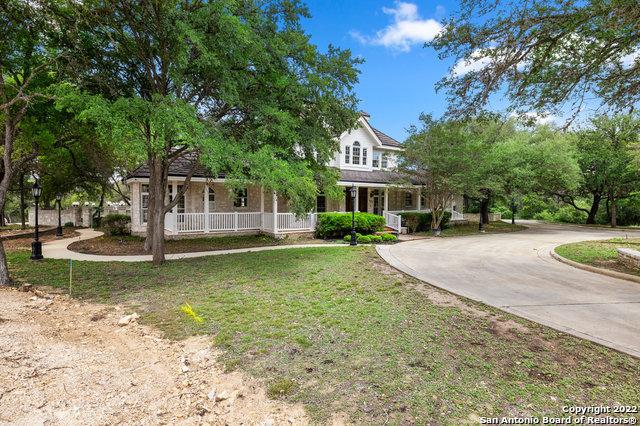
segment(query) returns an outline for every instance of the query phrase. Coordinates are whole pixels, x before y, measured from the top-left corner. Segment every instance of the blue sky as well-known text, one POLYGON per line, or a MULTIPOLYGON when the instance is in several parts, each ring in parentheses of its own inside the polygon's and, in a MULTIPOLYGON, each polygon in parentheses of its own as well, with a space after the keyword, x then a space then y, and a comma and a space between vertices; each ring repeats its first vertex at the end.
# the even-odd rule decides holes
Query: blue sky
POLYGON ((436 93, 434 84, 447 73, 452 61, 440 61, 432 49, 423 47, 424 41, 431 38, 437 32, 440 20, 455 10, 458 2, 444 1, 411 1, 401 2, 390 0, 305 0, 313 17, 303 22, 306 31, 311 35, 313 43, 324 49, 330 43, 342 48, 348 48, 356 55, 363 57, 365 61, 361 66, 360 81, 356 89, 361 108, 371 114, 371 121, 374 126, 400 140, 405 140, 407 125, 416 122, 421 111, 439 116, 447 109, 445 93, 436 93))

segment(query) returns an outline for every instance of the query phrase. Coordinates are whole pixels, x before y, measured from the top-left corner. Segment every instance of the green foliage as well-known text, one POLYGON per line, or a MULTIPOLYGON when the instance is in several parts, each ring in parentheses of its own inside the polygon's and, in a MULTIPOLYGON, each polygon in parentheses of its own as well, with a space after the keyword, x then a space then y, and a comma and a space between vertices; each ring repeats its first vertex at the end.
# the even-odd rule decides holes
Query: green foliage
POLYGON ((372 242, 372 236, 370 235, 361 235, 357 237, 357 241, 358 243, 367 244, 372 242))
POLYGON ((73 227, 74 225, 74 223, 72 222, 66 222, 65 224, 64 222, 64 227, 73 227))
MULTIPOLYGON (((315 234, 319 238, 341 238, 351 232, 352 222, 352 218, 351 213, 320 213, 318 217, 315 234)), ((359 212, 355 214, 355 226, 356 232, 363 234, 371 234, 383 229, 385 224, 385 219, 381 216, 369 213, 359 212)))
POLYGON ((374 235, 376 234, 370 236, 370 238, 372 243, 379 243, 383 242, 382 236, 380 235, 374 235))
MULTIPOLYGON (((432 222, 432 212, 404 212, 400 214, 401 216, 402 226, 406 226, 409 233, 430 231, 432 222)), ((451 213, 449 211, 445 211, 440 225, 440 229, 444 229, 448 228, 451 217, 451 213)))
POLYGON ((297 386, 296 382, 291 379, 283 378, 275 381, 269 384, 267 390, 267 396, 273 399, 285 397, 293 393, 297 386))
POLYGON ((396 242, 398 239, 396 235, 389 233, 383 233, 381 236, 383 241, 386 242, 396 242))
POLYGON ((130 216, 123 214, 110 214, 101 218, 101 227, 107 235, 114 236, 130 235, 130 226, 131 220, 130 216))
POLYGON ((570 1, 537 1, 527 2, 468 0, 460 3, 460 7, 433 41, 429 44, 437 50, 441 59, 454 57, 453 64, 472 65, 464 72, 451 72, 438 83, 437 88, 445 87, 449 90, 450 113, 457 115, 473 114, 483 110, 494 94, 498 92, 509 100, 512 109, 529 113, 524 117, 537 118, 529 111, 543 112, 560 110, 569 104, 575 113, 581 109, 586 95, 592 103, 595 96, 607 107, 618 110, 634 109, 640 99, 640 65, 634 53, 640 48, 640 30, 637 23, 640 19, 640 11, 636 0, 607 1, 591 0, 578 2, 570 1))

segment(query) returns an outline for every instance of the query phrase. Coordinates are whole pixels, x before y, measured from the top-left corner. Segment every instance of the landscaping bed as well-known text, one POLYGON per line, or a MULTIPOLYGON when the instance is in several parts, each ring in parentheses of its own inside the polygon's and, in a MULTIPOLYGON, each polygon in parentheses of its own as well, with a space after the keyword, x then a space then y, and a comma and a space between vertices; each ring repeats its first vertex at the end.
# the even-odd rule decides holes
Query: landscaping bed
MULTIPOLYGON (((158 268, 149 263, 74 262, 73 295, 86 300, 123 304, 140 313, 142 323, 156 327, 171 339, 183 339, 193 335, 210 335, 223 353, 222 358, 227 370, 239 369, 265 381, 270 397, 303 403, 313 420, 323 422, 338 414, 362 424, 477 424, 480 417, 505 416, 564 416, 562 406, 633 405, 640 401, 640 360, 635 358, 435 289, 395 270, 378 258, 373 248, 364 246, 350 249, 342 247, 304 248, 170 261, 158 268)), ((67 289, 69 285, 68 261, 46 259, 36 264, 28 261, 28 251, 8 252, 9 265, 18 281, 67 289)))
MULTIPOLYGON (((34 240, 33 230, 25 236, 11 238, 2 240, 5 250, 31 249, 31 244, 34 240)), ((55 227, 54 229, 50 229, 46 232, 39 235, 39 240, 44 243, 44 242, 53 241, 59 238, 55 234, 55 227)), ((67 227, 63 227, 63 238, 69 238, 76 237, 80 235, 75 228, 67 227)))
POLYGON ((586 241, 566 244, 556 247, 555 252, 559 255, 567 259, 580 263, 597 267, 640 276, 640 270, 628 267, 619 261, 618 253, 616 249, 625 247, 637 250, 640 250, 640 238, 614 238, 608 240, 586 241))
MULTIPOLYGON (((442 230, 441 235, 443 237, 449 237, 470 235, 479 234, 478 223, 467 223, 465 224, 453 224, 442 230)), ((501 221, 495 221, 484 225, 485 233, 491 234, 498 233, 505 233, 521 231, 527 229, 526 226, 517 224, 513 225, 509 223, 501 221)), ((417 235, 432 236, 431 232, 429 231, 415 234, 417 235)))
MULTIPOLYGON (((166 253, 182 253, 234 249, 295 244, 335 242, 297 235, 280 239, 265 235, 232 235, 234 236, 201 237, 174 239, 165 240, 166 253)), ((104 235, 96 238, 74 242, 68 246, 69 250, 87 254, 106 255, 138 255, 149 254, 144 249, 144 238, 136 236, 112 236, 104 235)))

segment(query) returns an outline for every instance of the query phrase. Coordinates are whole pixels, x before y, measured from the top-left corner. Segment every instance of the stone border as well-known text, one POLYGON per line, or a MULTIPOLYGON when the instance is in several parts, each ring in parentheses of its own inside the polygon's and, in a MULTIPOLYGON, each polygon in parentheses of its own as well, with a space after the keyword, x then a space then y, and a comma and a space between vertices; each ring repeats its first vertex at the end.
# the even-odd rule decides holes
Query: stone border
POLYGON ((636 283, 640 283, 640 276, 637 276, 616 271, 592 266, 590 265, 580 263, 566 258, 556 253, 555 249, 559 246, 564 244, 560 244, 555 246, 550 249, 550 253, 551 257, 558 261, 566 264, 573 267, 591 272, 596 273, 614 278, 616 278, 634 282, 636 283))

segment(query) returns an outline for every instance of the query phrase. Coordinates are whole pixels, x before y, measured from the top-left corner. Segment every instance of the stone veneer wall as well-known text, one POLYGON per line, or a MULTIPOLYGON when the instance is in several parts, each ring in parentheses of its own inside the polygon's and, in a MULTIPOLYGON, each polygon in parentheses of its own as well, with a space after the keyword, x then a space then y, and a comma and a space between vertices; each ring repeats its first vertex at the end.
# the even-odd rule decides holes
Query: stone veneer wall
POLYGON ((618 255, 619 261, 629 268, 634 269, 640 269, 640 251, 635 250, 627 248, 617 248, 618 255))

